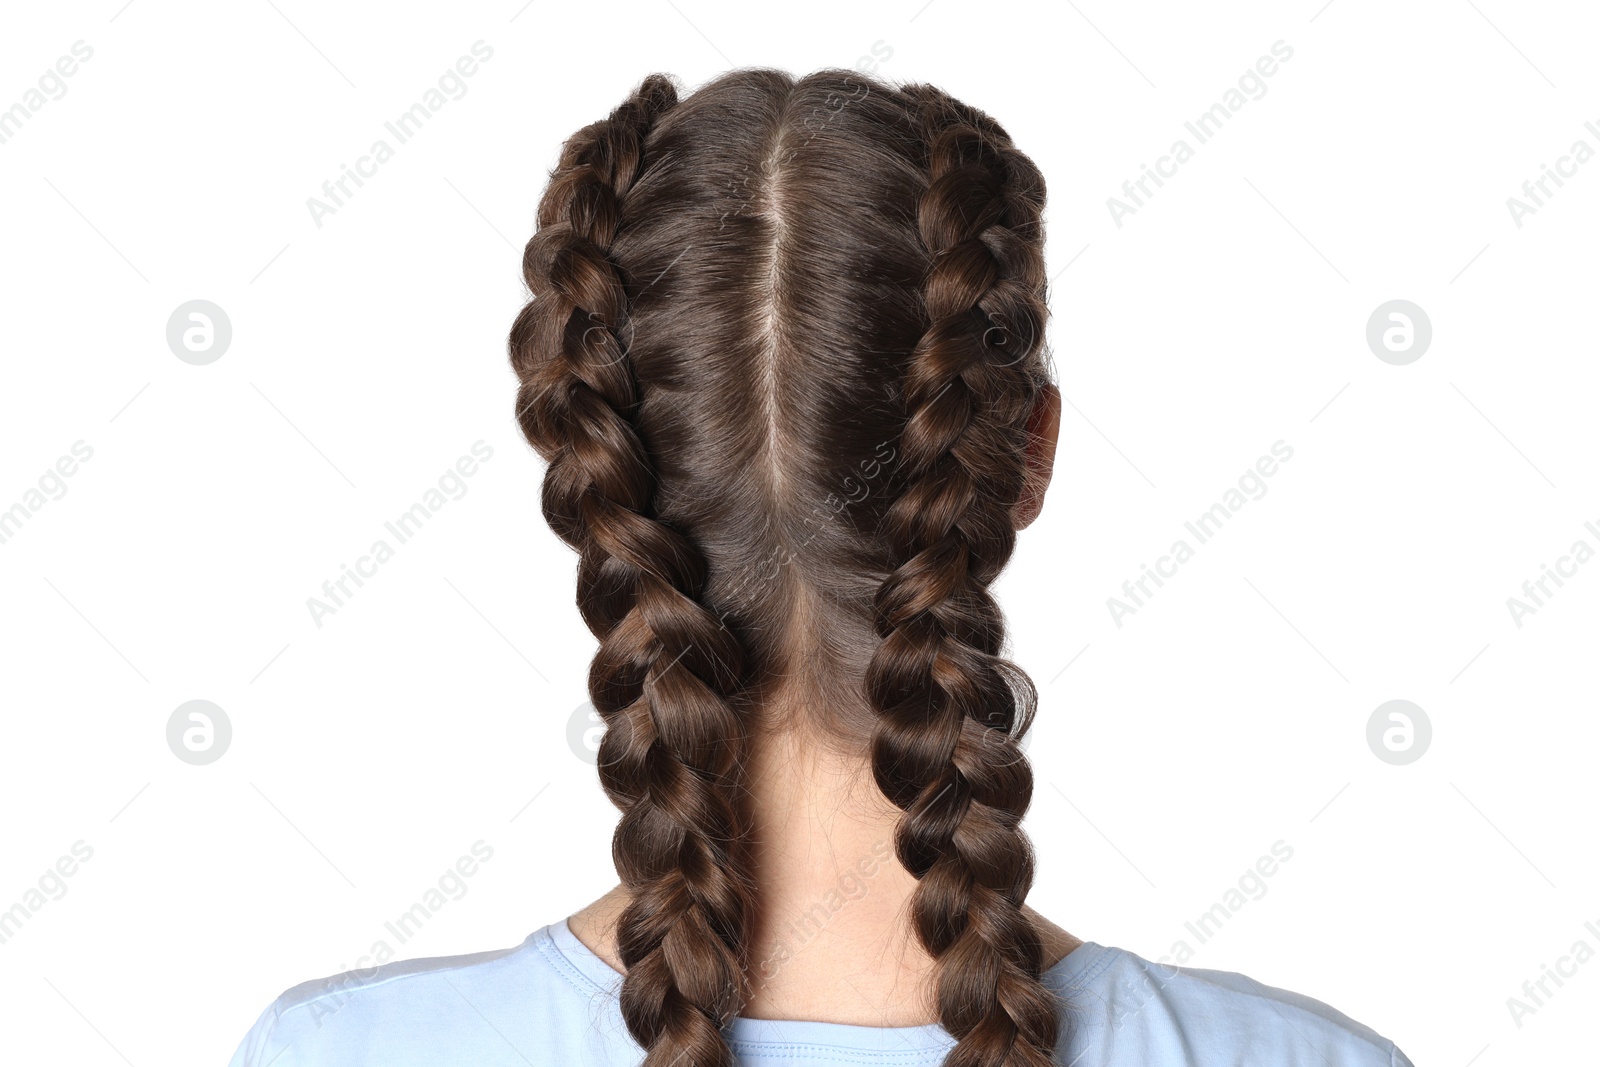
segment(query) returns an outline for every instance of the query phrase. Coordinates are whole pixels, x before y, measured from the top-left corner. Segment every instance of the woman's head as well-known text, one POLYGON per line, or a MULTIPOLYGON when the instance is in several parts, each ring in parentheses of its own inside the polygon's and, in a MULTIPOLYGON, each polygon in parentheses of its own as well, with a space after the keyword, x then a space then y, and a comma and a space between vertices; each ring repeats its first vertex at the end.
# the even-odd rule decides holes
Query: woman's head
POLYGON ((1055 1010, 1039 981, 1040 943, 1020 910, 1032 876, 1031 852, 1018 827, 1033 781, 1016 741, 1032 712, 1031 683, 1000 655, 1004 625, 989 590, 1047 481, 1055 408, 1044 360, 1043 178, 994 120, 928 86, 892 87, 849 71, 728 73, 682 100, 669 80, 654 75, 609 116, 569 138, 542 200, 523 270, 533 296, 511 331, 520 423, 549 466, 542 498, 552 528, 579 552, 578 606, 601 643, 590 674, 591 699, 609 726, 600 754, 602 784, 623 812, 613 852, 632 901, 618 928, 625 1019, 655 1066, 732 1063, 718 1027, 740 1008, 752 895, 739 779, 751 737, 784 730, 869 757, 878 788, 903 812, 895 850, 919 883, 911 911, 918 938, 939 963, 940 1020, 959 1040, 950 1064, 1044 1064, 1056 1041, 1055 1010))

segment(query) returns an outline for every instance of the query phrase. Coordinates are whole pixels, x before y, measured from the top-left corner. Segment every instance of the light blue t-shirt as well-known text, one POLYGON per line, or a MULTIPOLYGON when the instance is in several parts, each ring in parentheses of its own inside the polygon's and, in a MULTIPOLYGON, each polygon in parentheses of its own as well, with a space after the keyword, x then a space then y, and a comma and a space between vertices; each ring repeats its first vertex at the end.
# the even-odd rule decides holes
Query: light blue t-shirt
MULTIPOLYGON (((269 1005, 241 1042, 230 1067, 636 1067, 644 1054, 625 1029, 617 996, 623 977, 579 941, 564 920, 536 931, 516 948, 461 956, 403 961, 295 986, 269 1005)), ((1270 987, 1238 974, 1155 964, 1130 952, 1089 942, 1071 952, 1045 975, 1045 981, 1066 1003, 1066 1034, 1056 1063, 1080 1067, 1413 1067, 1393 1043, 1316 1000, 1270 987)), ((734 1019, 727 1034, 738 1063, 755 1067, 921 1066, 939 1064, 954 1041, 940 1025, 880 1028, 833 1023, 734 1019)))

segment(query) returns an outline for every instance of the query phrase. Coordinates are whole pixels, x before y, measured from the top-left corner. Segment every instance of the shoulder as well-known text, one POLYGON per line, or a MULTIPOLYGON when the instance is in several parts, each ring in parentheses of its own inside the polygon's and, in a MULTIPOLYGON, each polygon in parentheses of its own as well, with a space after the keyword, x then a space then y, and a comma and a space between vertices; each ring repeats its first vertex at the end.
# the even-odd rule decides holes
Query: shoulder
POLYGON ((1155 963, 1125 950, 1089 943, 1078 951, 1086 954, 1053 983, 1065 1003, 1066 1026, 1079 1066, 1117 1067, 1147 1063, 1180 1062, 1200 1067, 1261 1064, 1276 1067, 1413 1067, 1390 1040, 1318 1000, 1267 985, 1239 973, 1155 963))
POLYGON ((305 982, 286 990, 264 1009, 237 1049, 229 1067, 318 1067, 373 1062, 395 1067, 451 1062, 542 1064, 538 1054, 560 1030, 580 1035, 588 1028, 598 1033, 601 1011, 595 1007, 596 990, 554 950, 546 927, 514 947, 465 955, 397 961, 305 982))

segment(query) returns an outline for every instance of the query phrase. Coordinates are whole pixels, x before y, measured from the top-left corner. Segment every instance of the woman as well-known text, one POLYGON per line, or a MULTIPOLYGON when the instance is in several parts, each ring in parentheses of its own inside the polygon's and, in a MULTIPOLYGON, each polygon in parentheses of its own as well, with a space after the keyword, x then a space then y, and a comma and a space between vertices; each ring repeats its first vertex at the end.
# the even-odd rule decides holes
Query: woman
POLYGON ((548 463, 542 502, 550 526, 579 553, 578 607, 600 644, 589 675, 592 701, 608 727, 598 758, 603 787, 622 812, 613 847, 621 884, 604 898, 503 952, 399 963, 285 992, 242 1043, 235 1065, 569 1064, 722 1067, 735 1063, 1006 1065, 1240 1064, 1375 1067, 1409 1063, 1392 1043, 1320 1003, 1226 973, 1169 968, 1075 937, 1026 906, 1033 852, 1020 827, 1033 784, 1020 744, 1035 705, 1029 678, 1002 657, 1003 619, 988 589, 1043 504, 1061 404, 1044 362, 1043 178, 994 120, 928 86, 893 87, 839 70, 804 77, 748 69, 725 75, 681 101, 670 80, 652 75, 613 114, 569 139, 542 199, 523 269, 532 295, 509 336, 523 432, 548 463))

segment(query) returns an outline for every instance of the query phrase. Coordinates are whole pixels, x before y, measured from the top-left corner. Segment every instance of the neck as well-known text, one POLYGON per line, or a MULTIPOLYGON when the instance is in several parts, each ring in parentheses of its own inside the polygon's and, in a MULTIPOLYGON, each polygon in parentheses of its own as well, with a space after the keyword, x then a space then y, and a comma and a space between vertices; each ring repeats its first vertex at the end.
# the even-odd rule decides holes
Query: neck
MULTIPOLYGON (((749 757, 747 782, 751 823, 749 853, 758 890, 755 922, 749 933, 750 994, 740 1014, 750 1018, 821 1020, 868 1026, 910 1026, 935 1022, 938 1014, 933 997, 935 964, 918 942, 910 924, 910 901, 916 882, 894 855, 894 832, 900 812, 878 791, 864 755, 848 756, 792 730, 760 736, 749 757)), ((574 935, 615 969, 624 970, 615 953, 615 924, 629 897, 620 886, 569 919, 574 935)), ((1028 909, 1045 942, 1046 967, 1052 965, 1081 942, 1028 909)))
POLYGON ((745 1014, 759 1018, 843 1019, 846 1015, 864 1025, 914 1025, 936 1019, 928 992, 934 964, 917 941, 908 920, 910 899, 917 883, 894 856, 894 831, 900 814, 877 789, 864 756, 847 757, 791 732, 762 739, 751 758, 752 863, 759 888, 757 919, 750 936, 752 988, 745 1014))

